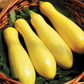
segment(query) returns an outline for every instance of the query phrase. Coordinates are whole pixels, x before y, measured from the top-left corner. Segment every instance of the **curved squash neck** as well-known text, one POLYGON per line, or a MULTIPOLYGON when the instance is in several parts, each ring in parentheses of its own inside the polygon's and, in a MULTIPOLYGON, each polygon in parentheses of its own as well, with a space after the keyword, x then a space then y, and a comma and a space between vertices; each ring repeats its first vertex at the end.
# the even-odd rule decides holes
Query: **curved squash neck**
POLYGON ((34 35, 34 33, 30 26, 28 24, 24 19, 19 19, 15 22, 15 26, 16 28, 21 34, 24 38, 28 37, 31 38, 31 35, 34 35))
POLYGON ((18 36, 18 32, 15 30, 12 29, 14 28, 8 28, 10 29, 5 29, 4 32, 4 36, 6 43, 8 47, 10 46, 14 46, 20 44, 18 36))
POLYGON ((40 1, 40 5, 39 3, 40 7, 41 10, 40 11, 44 14, 49 17, 53 17, 58 16, 60 17, 61 13, 57 11, 53 5, 48 2, 44 2, 40 1), (43 13, 43 11, 44 11, 44 12, 43 13))

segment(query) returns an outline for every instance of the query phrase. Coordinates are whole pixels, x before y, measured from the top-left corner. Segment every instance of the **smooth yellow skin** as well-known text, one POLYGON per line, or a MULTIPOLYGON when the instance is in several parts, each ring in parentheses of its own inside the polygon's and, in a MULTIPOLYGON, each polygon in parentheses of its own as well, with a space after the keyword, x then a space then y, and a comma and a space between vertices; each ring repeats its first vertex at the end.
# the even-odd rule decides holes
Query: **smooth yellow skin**
POLYGON ((37 14, 32 11, 29 11, 31 16, 31 23, 35 29, 37 33, 40 38, 48 48, 50 50, 54 57, 58 65, 64 69, 68 69, 72 67, 73 63, 73 56, 72 52, 68 46, 56 31, 49 25, 48 25, 40 14, 37 14))
POLYGON ((19 78, 20 81, 24 84, 35 84, 36 75, 35 70, 31 61, 27 53, 23 47, 22 46, 20 42, 18 37, 18 33, 16 29, 11 27, 9 27, 5 29, 3 33, 4 34, 4 38, 7 45, 8 49, 9 62, 11 70, 13 77, 19 78))
POLYGON ((84 34, 82 29, 72 21, 56 10, 53 5, 49 2, 40 2, 39 7, 40 10, 42 14, 44 14, 51 22, 55 29, 63 39, 68 45, 72 50, 73 51, 80 54, 84 53, 84 34))
POLYGON ((56 64, 55 60, 53 56, 46 46, 44 44, 39 38, 33 31, 30 27, 28 23, 23 19, 18 19, 17 21, 16 19, 15 26, 15 27, 20 33, 23 37, 28 51, 29 55, 36 70, 38 74, 42 76, 43 77, 50 79, 53 79, 55 77, 56 73, 56 64))

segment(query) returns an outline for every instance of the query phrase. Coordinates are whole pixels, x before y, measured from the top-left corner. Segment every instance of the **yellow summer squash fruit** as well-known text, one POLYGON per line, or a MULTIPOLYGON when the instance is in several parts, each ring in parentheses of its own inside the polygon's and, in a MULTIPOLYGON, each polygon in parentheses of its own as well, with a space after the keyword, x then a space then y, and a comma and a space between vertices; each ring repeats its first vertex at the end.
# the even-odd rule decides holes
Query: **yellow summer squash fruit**
POLYGON ((31 23, 35 29, 39 37, 48 48, 50 50, 54 57, 57 63, 60 67, 64 69, 68 69, 72 67, 73 63, 73 56, 72 52, 68 46, 60 36, 51 26, 47 24, 43 17, 41 15, 34 12, 30 10, 29 9, 30 16, 31 14, 31 20, 30 18, 31 23))
POLYGON ((77 53, 82 54, 84 53, 84 34, 82 29, 72 21, 62 14, 56 10, 54 6, 49 2, 40 2, 39 7, 39 9, 41 12, 43 14, 50 20, 52 24, 55 29, 67 44, 71 49, 72 51, 77 53))
POLYGON ((24 84, 35 84, 36 75, 35 70, 31 61, 27 53, 23 47, 22 46, 20 42, 18 37, 18 33, 16 29, 12 27, 10 27, 6 28, 3 32, 4 38, 8 48, 9 63, 10 64, 11 72, 13 77, 19 78, 20 82, 22 82, 24 84))
POLYGON ((54 58, 50 51, 48 49, 40 39, 34 32, 29 25, 26 20, 22 19, 18 19, 17 21, 16 19, 15 26, 15 27, 20 33, 23 37, 28 51, 29 55, 34 66, 36 71, 37 71, 37 73, 43 77, 50 79, 53 79, 55 77, 56 73, 56 63, 54 58))

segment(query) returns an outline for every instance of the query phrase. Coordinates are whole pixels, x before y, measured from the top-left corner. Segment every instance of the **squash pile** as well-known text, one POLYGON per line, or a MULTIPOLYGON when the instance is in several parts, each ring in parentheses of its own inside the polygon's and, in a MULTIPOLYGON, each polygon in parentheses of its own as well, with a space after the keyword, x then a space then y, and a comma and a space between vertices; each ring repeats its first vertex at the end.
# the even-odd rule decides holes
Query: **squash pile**
POLYGON ((4 38, 8 48, 9 61, 11 69, 12 75, 15 77, 19 78, 22 83, 25 84, 33 84, 35 83, 36 75, 35 71, 41 76, 45 78, 52 79, 56 76, 56 71, 57 65, 64 69, 70 69, 73 65, 73 55, 72 51, 79 54, 83 54, 84 52, 84 33, 82 29, 73 22, 63 15, 56 10, 53 5, 49 2, 40 2, 39 4, 39 8, 40 12, 46 16, 51 22, 54 28, 54 29, 48 24, 47 23, 41 15, 36 13, 31 10, 29 10, 30 16, 31 16, 30 21, 33 27, 35 28, 36 32, 36 33, 34 32, 26 20, 22 19, 17 19, 14 24, 15 28, 11 27, 6 28, 3 33, 4 34, 4 38), (24 40, 28 52, 23 48, 19 40, 18 36, 18 32, 21 34, 24 40))

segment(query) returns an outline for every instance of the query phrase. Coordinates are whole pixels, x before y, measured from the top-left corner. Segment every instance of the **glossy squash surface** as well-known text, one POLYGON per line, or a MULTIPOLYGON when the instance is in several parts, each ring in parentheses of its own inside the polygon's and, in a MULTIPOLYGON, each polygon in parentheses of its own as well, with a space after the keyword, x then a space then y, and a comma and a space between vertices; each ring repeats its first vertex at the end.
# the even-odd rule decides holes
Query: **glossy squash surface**
POLYGON ((42 14, 44 14, 51 22, 55 29, 64 40, 71 49, 73 51, 80 54, 84 53, 84 34, 82 29, 72 21, 62 14, 56 10, 54 6, 49 2, 40 2, 39 7, 40 10, 42 14))
POLYGON ((51 26, 47 24, 43 17, 39 14, 36 13, 32 11, 29 11, 31 16, 31 23, 35 29, 37 33, 40 38, 48 48, 50 50, 54 57, 57 63, 60 67, 64 69, 68 69, 72 67, 73 63, 73 56, 72 52, 68 46, 60 36, 51 26))
POLYGON ((29 25, 26 21, 27 20, 22 19, 18 19, 15 23, 15 27, 20 33, 23 37, 28 51, 29 55, 36 70, 38 74, 42 76, 43 77, 47 78, 52 79, 55 77, 56 73, 56 64, 55 60, 53 56, 46 46, 44 44, 39 38, 33 31, 29 25))
POLYGON ((16 29, 11 27, 9 27, 5 29, 3 33, 4 34, 4 38, 8 48, 9 63, 10 64, 11 72, 13 76, 14 77, 19 78, 20 81, 24 84, 34 84, 35 83, 36 75, 35 70, 31 61, 27 53, 23 47, 22 46, 20 42, 18 37, 18 33, 16 29))

